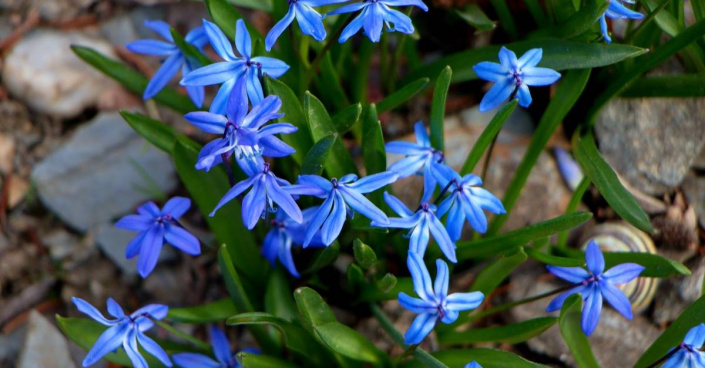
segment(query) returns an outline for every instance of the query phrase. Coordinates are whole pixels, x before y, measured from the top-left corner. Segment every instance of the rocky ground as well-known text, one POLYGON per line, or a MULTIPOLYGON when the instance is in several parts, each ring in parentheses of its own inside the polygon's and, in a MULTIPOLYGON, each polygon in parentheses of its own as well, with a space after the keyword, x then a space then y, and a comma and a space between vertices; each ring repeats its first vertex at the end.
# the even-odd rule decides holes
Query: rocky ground
MULTIPOLYGON (((141 0, 44 0, 38 1, 0 0, 0 251, 0 367, 79 367, 84 352, 60 334, 53 323, 53 314, 78 315, 69 300, 75 295, 102 307, 107 297, 113 297, 128 310, 155 300, 173 306, 193 305, 227 295, 220 282, 213 249, 207 249, 203 256, 194 259, 166 249, 155 272, 145 281, 136 276, 135 262, 124 260, 124 249, 133 234, 114 228, 113 222, 147 200, 158 200, 186 192, 177 180, 171 160, 131 131, 116 112, 121 109, 148 111, 188 134, 197 134, 177 114, 148 105, 76 58, 69 50, 71 44, 87 45, 151 73, 158 67, 158 60, 131 56, 123 45, 137 38, 153 37, 141 24, 146 19, 164 19, 184 30, 192 27, 205 16, 202 4, 141 0)), ((659 251, 686 263, 693 271, 693 276, 663 281, 658 292, 669 295, 654 302, 631 325, 607 311, 606 328, 599 329, 593 341, 597 355, 612 360, 613 342, 625 331, 637 337, 614 358, 630 363, 682 309, 700 295, 705 263, 696 250, 705 224, 705 121, 698 116, 705 107, 705 100, 630 100, 613 101, 598 121, 596 132, 602 151, 654 219, 655 226, 663 230, 655 242, 659 251)), ((505 229, 513 229, 561 215, 572 193, 560 174, 551 150, 542 154, 505 229)), ((499 135, 486 177, 486 187, 501 197, 528 146, 535 124, 531 115, 519 108, 499 135)), ((479 114, 469 97, 452 95, 446 126, 447 161, 459 168, 492 114, 479 114)), ((535 265, 520 269, 495 300, 520 298, 550 288, 553 281, 542 276, 541 268, 535 265)), ((555 329, 517 348, 557 366, 573 364, 555 329)), ((415 120, 426 117, 428 96, 416 100, 415 108, 402 115, 385 114, 382 118, 387 138, 413 139, 408 135, 415 120)), ((586 202, 600 223, 616 218, 593 191, 586 202)), ((207 244, 212 243, 200 215, 193 211, 182 221, 207 244)), ((387 350, 393 347, 373 323, 348 316, 387 350)), ((529 305, 505 316, 507 320, 521 320, 541 313, 544 305, 529 305)), ((421 182, 395 187, 396 193, 412 202, 421 182)), ((549 147, 570 147, 562 132, 557 132, 549 147)), ((400 325, 410 322, 409 315, 398 315, 400 325)), ((268 23, 266 18, 252 14, 255 23, 268 23)), ((386 306, 390 313, 398 310, 392 302, 386 306)))

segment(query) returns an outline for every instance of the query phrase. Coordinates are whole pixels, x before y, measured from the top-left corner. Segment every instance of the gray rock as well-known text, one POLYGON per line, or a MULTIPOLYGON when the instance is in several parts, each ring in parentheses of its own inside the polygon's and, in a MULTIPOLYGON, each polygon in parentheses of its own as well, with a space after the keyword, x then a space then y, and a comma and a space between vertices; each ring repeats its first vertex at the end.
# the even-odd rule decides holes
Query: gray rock
POLYGON ((136 30, 132 20, 129 14, 123 14, 112 18, 102 23, 100 27, 102 35, 113 44, 119 46, 123 46, 130 42, 140 38, 136 30))
POLYGON ((18 368, 74 368, 76 367, 71 358, 67 342, 63 335, 44 317, 33 309, 30 313, 27 333, 18 363, 18 368))
POLYGON ((170 192, 176 185, 173 165, 169 156, 150 145, 129 127, 117 113, 102 113, 91 122, 77 130, 74 135, 57 150, 48 156, 34 168, 32 175, 40 200, 70 226, 84 232, 95 225, 109 222, 114 218, 129 212, 137 205, 149 200, 153 191, 170 192))
POLYGON ((0 333, 0 367, 17 367, 17 360, 19 356, 23 341, 25 337, 27 329, 25 325, 22 325, 7 334, 0 333))
POLYGON ((617 171, 634 187, 649 194, 659 195, 669 191, 681 184, 685 176, 705 145, 705 121, 701 115, 705 108, 705 99, 685 98, 681 99, 650 98, 646 99, 618 99, 611 102, 604 110, 598 119, 595 129, 600 149, 609 163, 617 171))
POLYGON ((653 313, 653 318, 655 323, 665 325, 670 323, 680 316, 680 314, 700 297, 703 284, 703 278, 705 275, 705 257, 699 257, 685 264, 687 265, 693 274, 687 276, 671 277, 663 279, 656 294, 653 313))
POLYGON ((97 0, 35 0, 34 3, 36 4, 43 19, 52 20, 64 20, 71 19, 84 12, 93 4, 97 2, 97 0))
POLYGON ((69 50, 71 45, 87 46, 116 59, 111 44, 84 31, 60 32, 53 30, 38 30, 22 38, 5 59, 2 75, 4 84, 11 93, 37 112, 68 118, 74 117, 87 108, 97 104, 102 93, 115 88, 116 83, 89 66, 69 50))
MULTIPOLYGON (((130 241, 133 240, 138 233, 117 228, 111 223, 109 224, 102 224, 96 227, 94 231, 96 243, 101 250, 125 275, 134 276, 138 274, 136 266, 137 258, 128 260, 125 256, 125 251, 130 241)), ((167 262, 175 259, 176 253, 174 249, 169 245, 165 245, 162 249, 159 258, 159 262, 167 262)))
POLYGON ((705 229, 705 177, 699 177, 692 173, 689 173, 683 183, 682 189, 689 204, 694 207, 701 227, 705 229))

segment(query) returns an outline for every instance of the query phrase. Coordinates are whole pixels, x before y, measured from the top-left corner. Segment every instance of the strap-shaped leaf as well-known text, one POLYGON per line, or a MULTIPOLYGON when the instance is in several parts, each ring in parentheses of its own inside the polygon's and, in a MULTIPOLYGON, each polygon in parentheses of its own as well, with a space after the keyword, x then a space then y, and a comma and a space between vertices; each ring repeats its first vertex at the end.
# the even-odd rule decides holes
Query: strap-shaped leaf
POLYGON ((134 113, 122 110, 120 113, 127 123, 139 134, 149 142, 158 148, 168 153, 172 152, 176 139, 176 134, 173 128, 161 122, 138 113, 134 113))
POLYGON ((420 92, 427 86, 430 81, 430 78, 420 78, 404 86, 385 98, 376 105, 378 114, 380 114, 393 109, 401 105, 420 92))
POLYGON ((472 172, 486 150, 491 144, 499 132, 506 121, 511 115, 518 104, 518 100, 516 99, 507 104, 503 105, 486 127, 471 150, 460 172, 461 175, 465 175, 472 172))
MULTIPOLYGON (((432 355, 448 367, 463 367, 471 361, 475 361, 484 368, 548 368, 547 366, 532 362, 512 353, 498 349, 480 348, 471 348, 469 349, 449 349, 433 353, 432 355)), ((430 365, 425 365, 417 360, 413 360, 398 366, 401 368, 421 368, 430 365)))
POLYGON ((472 3, 467 5, 461 10, 456 10, 457 15, 471 26, 477 29, 477 32, 488 31, 494 29, 496 26, 496 22, 492 21, 477 4, 472 3))
POLYGON ((687 74, 656 76, 651 76, 638 79, 631 84, 627 89, 622 92, 621 97, 635 98, 652 97, 705 97, 705 73, 699 73, 697 74, 687 74))
POLYGON ((167 319, 173 321, 184 323, 192 323, 197 324, 212 323, 221 321, 237 313, 236 308, 231 298, 226 298, 207 304, 199 305, 191 307, 174 308, 170 308, 168 312, 167 319))
POLYGON ((609 5, 609 2, 602 0, 588 0, 579 10, 564 22, 560 24, 547 28, 541 29, 531 34, 530 37, 556 37, 564 39, 572 38, 578 36, 592 28, 603 14, 609 5))
POLYGON ((355 166, 350 154, 339 138, 339 134, 330 116, 322 103, 311 93, 307 92, 304 98, 304 111, 311 133, 314 142, 318 142, 326 137, 333 136, 337 138, 332 144, 331 149, 324 162, 324 167, 329 176, 339 178, 347 174, 358 174, 355 166))
POLYGON ((580 295, 576 294, 571 296, 564 302, 560 313, 559 322, 560 332, 574 357, 578 366, 582 368, 601 368, 593 354, 588 340, 581 328, 581 302, 580 295))
POLYGON ((282 102, 282 106, 281 111, 285 116, 278 121, 289 123, 297 127, 298 131, 292 134, 282 135, 281 139, 293 147, 296 151, 292 156, 297 163, 301 165, 306 154, 313 145, 312 136, 305 117, 301 103, 294 92, 285 84, 281 81, 265 76, 264 81, 264 85, 268 95, 274 95, 279 97, 282 102))
POLYGON ((447 97, 452 77, 452 71, 449 65, 445 67, 441 72, 436 81, 431 108, 430 125, 430 133, 431 145, 436 149, 442 152, 444 151, 444 122, 447 97))
POLYGON ((270 356, 254 353, 241 352, 237 354, 237 360, 240 366, 244 368, 298 368, 297 365, 288 361, 277 358, 270 356))
POLYGON ((333 135, 329 135, 322 138, 313 145, 304 158, 301 170, 301 174, 306 175, 321 175, 325 167, 325 163, 330 158, 333 147, 337 140, 337 136, 333 135))
POLYGON ((465 331, 460 332, 450 331, 438 334, 440 344, 468 344, 484 342, 499 342, 513 344, 523 342, 541 334, 556 323, 558 319, 555 317, 541 317, 516 323, 502 326, 486 328, 471 328, 465 331))
POLYGON ((361 105, 362 104, 358 103, 347 107, 339 111, 332 116, 332 121, 335 126, 338 133, 342 135, 348 132, 360 119, 363 110, 361 105))

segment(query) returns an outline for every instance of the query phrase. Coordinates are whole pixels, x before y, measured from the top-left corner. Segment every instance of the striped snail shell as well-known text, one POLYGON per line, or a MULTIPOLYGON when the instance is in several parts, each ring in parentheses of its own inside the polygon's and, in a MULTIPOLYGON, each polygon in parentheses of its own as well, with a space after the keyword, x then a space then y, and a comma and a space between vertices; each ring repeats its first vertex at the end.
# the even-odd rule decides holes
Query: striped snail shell
MULTIPOLYGON (((602 251, 609 252, 636 252, 658 254, 653 241, 647 234, 625 222, 612 222, 598 225, 588 230, 581 238, 581 249, 585 249, 590 241, 595 241, 602 251)), ((645 310, 653 300, 655 294, 658 286, 658 279, 654 278, 639 277, 631 282, 617 286, 629 298, 635 313, 639 313, 645 310)))

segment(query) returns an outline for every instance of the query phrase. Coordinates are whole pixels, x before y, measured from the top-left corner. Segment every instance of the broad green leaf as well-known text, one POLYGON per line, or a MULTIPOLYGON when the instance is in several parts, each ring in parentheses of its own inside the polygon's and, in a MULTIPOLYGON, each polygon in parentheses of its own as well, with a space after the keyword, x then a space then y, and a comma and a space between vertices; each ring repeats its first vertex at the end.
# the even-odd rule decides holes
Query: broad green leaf
POLYGON ((377 257, 375 251, 371 247, 364 243, 359 239, 355 239, 353 243, 353 249, 355 261, 362 267, 366 269, 373 267, 377 262, 377 257))
POLYGON ((350 103, 342 84, 341 79, 333 64, 330 53, 328 53, 322 60, 320 68, 320 73, 317 80, 319 81, 320 96, 330 105, 338 109, 349 105, 350 103))
POLYGON ((705 97, 705 73, 697 74, 684 74, 674 75, 652 76, 641 78, 636 80, 626 89, 621 93, 621 97, 635 98, 652 97, 705 97))
MULTIPOLYGON (((617 63, 623 60, 644 54, 647 50, 642 48, 615 43, 608 44, 586 43, 551 39, 553 40, 542 40, 524 41, 504 45, 509 49, 520 55, 533 48, 543 48, 543 58, 538 66, 559 70, 584 69, 600 67, 617 63)), ((411 73, 404 80, 409 81, 424 77, 432 78, 438 75, 446 66, 450 66, 453 71, 452 83, 456 83, 473 80, 478 78, 471 67, 482 61, 490 61, 497 62, 500 46, 488 46, 464 51, 444 57, 420 68, 411 73)))
POLYGON ((456 12, 459 16, 462 19, 468 24, 473 27, 477 29, 477 31, 488 31, 494 29, 496 26, 496 22, 492 21, 477 4, 471 4, 466 5, 462 10, 456 10, 456 12))
POLYGON ((590 69, 567 72, 559 85, 555 94, 543 115, 527 149, 506 191, 502 202, 506 210, 506 214, 498 216, 493 220, 488 229, 488 234, 497 234, 507 220, 523 189, 534 166, 539 158, 550 138, 577 101, 584 89, 591 73, 590 69))
POLYGON ((531 34, 530 37, 549 37, 553 36, 564 39, 568 39, 580 35, 594 26, 595 24, 604 13, 610 3, 603 0, 588 0, 581 8, 566 21, 552 27, 541 29, 531 34))
POLYGON ((483 131, 468 155, 468 156, 460 172, 463 176, 472 172, 488 147, 495 138, 508 118, 510 117, 518 104, 518 99, 515 99, 507 104, 503 105, 483 131))
MULTIPOLYGON (((671 13, 667 11, 658 11, 655 16, 655 20, 661 30, 662 30, 670 36, 675 36, 682 31, 682 27, 679 23, 677 19, 671 13)), ((651 13, 657 9, 657 2, 650 0, 640 0, 639 2, 651 13)))
POLYGON ((270 313, 290 321, 298 320, 298 315, 292 291, 289 284, 289 276, 286 272, 283 267, 276 267, 270 275, 265 294, 265 310, 270 313))
POLYGON ((581 212, 577 212, 572 214, 562 216, 535 224, 499 235, 474 241, 462 242, 457 242, 457 258, 461 261, 473 258, 479 258, 486 257, 510 251, 530 242, 550 236, 566 230, 574 228, 586 222, 592 217, 592 213, 581 212))
MULTIPOLYGON (((212 20, 223 32, 230 40, 234 39, 237 19, 243 19, 243 15, 235 8, 225 0, 204 0, 206 8, 212 20)), ((248 30, 253 38, 253 43, 257 38, 261 38, 261 36, 255 28, 248 24, 247 26, 248 30)), ((260 0, 251 0, 255 2, 260 0)))
POLYGON ((313 145, 312 136, 305 117, 302 106, 295 94, 287 85, 278 80, 265 76, 264 83, 267 94, 278 96, 282 101, 282 107, 281 111, 285 116, 278 122, 287 122, 297 127, 298 131, 292 134, 282 135, 281 139, 293 147, 297 151, 292 156, 297 163, 301 165, 305 155, 313 145))
MULTIPOLYGON (((111 59, 91 48, 75 45, 70 47, 77 56, 98 70, 117 81, 127 89, 135 94, 142 95, 149 81, 145 76, 122 63, 111 59)), ((198 109, 187 96, 167 87, 157 94, 153 99, 158 103, 184 114, 198 109)))
POLYGON ((375 104, 371 104, 364 112, 363 117, 363 130, 364 134, 362 140, 362 148, 364 163, 368 175, 385 171, 387 167, 386 160, 386 151, 384 145, 384 140, 380 120, 379 122, 375 104))
POLYGON ((148 141, 158 148, 168 153, 172 152, 176 139, 176 134, 172 128, 161 122, 138 113, 134 113, 123 110, 120 113, 127 123, 139 134, 148 141))
POLYGON ((339 178, 347 174, 358 174, 357 170, 348 150, 345 147, 340 139, 336 128, 324 105, 314 96, 307 91, 304 98, 304 111, 312 136, 314 142, 317 143, 326 137, 333 136, 337 138, 333 142, 329 153, 324 162, 324 168, 330 177, 339 178))
POLYGON ((202 324, 222 321, 237 313, 236 308, 231 298, 226 298, 211 303, 192 307, 170 308, 167 317, 168 320, 177 322, 186 323, 202 324))
POLYGON ((378 364, 386 359, 385 354, 376 347, 371 341, 355 330, 341 323, 335 321, 320 325, 314 326, 314 330, 322 342, 326 344, 332 351, 355 360, 378 364))
POLYGON ((321 326, 333 322, 337 322, 332 310, 318 293, 312 289, 307 287, 302 287, 294 290, 294 297, 300 313, 307 326, 312 328, 317 326, 321 326))
POLYGON ((582 368, 600 368, 593 354, 587 337, 581 327, 581 300, 579 294, 571 296, 564 302, 560 312, 559 323, 560 331, 574 358, 578 366, 582 368))
POLYGON ((554 317, 540 317, 537 318, 503 326, 486 328, 471 328, 465 331, 460 332, 450 331, 438 334, 440 344, 470 344, 484 342, 498 342, 512 344, 523 342, 541 334, 556 323, 558 319, 554 317))
POLYGON ((649 233, 653 232, 650 219, 629 191, 625 189, 612 169, 605 161, 600 154, 596 145, 592 131, 582 136, 576 133, 573 144, 575 157, 582 169, 584 173, 597 188, 601 194, 613 210, 622 218, 641 230, 649 233))
POLYGON ((428 78, 421 78, 404 86, 385 98, 376 105, 378 114, 380 114, 393 109, 399 106, 423 90, 431 80, 428 78))
POLYGON ((299 368, 296 364, 277 358, 265 355, 255 353, 239 352, 237 355, 237 360, 240 366, 244 368, 299 368))
POLYGON ((394 275, 390 273, 386 273, 383 277, 376 282, 376 285, 379 290, 383 293, 389 293, 397 284, 397 279, 394 275))
POLYGON ((527 259, 527 256, 521 248, 515 254, 508 256, 499 258, 495 260, 480 271, 474 280, 472 286, 470 287, 470 291, 480 291, 486 296, 491 294, 513 271, 517 267, 527 259))
POLYGON ((195 169, 198 155, 198 150, 184 137, 179 137, 174 147, 172 156, 178 173, 193 200, 201 212, 215 236, 218 244, 225 244, 236 266, 252 285, 263 289, 268 266, 261 256, 252 232, 248 231, 243 224, 239 200, 234 200, 224 206, 212 217, 208 216, 223 196, 230 188, 227 176, 221 167, 217 167, 206 173, 195 169))
POLYGON ((326 163, 329 159, 333 150, 333 147, 338 139, 333 135, 329 135, 319 140, 313 145, 304 158, 301 170, 301 175, 322 175, 326 163))
POLYGON ((340 253, 340 244, 335 240, 332 244, 317 251, 317 252, 310 264, 303 273, 306 274, 312 274, 334 263, 337 259, 340 253))
POLYGON ((182 37, 180 33, 173 28, 171 28, 171 34, 175 44, 181 51, 186 58, 196 61, 199 65, 195 65, 196 67, 200 67, 212 64, 212 61, 194 46, 186 42, 186 40, 182 37))
POLYGON ((360 103, 357 103, 341 110, 332 116, 332 121, 335 126, 338 133, 342 135, 346 133, 359 121, 362 111, 362 107, 360 103))
POLYGON ((556 256, 526 247, 524 250, 528 256, 535 260, 544 264, 557 266, 562 267, 582 267, 585 265, 585 261, 578 258, 572 258, 556 256))
MULTIPOLYGON (((691 271, 685 266, 678 262, 655 254, 634 252, 604 252, 605 264, 606 269, 622 263, 635 263, 644 266, 645 270, 639 275, 643 277, 651 277, 662 278, 674 276, 690 275, 691 271)), ((577 260, 585 260, 584 252, 576 249, 561 249, 555 248, 555 252, 560 253, 565 253, 570 257, 577 260)))
POLYGON ((705 296, 702 296, 687 308, 656 340, 646 351, 635 364, 634 368, 644 368, 649 367, 658 360, 669 352, 672 348, 677 347, 683 340, 688 331, 701 323, 705 322, 705 296))
POLYGON ((446 102, 452 76, 452 71, 449 65, 441 71, 440 75, 437 79, 435 84, 432 102, 430 118, 430 135, 431 145, 436 149, 442 152, 444 151, 444 125, 446 102))
MULTIPOLYGON (((549 368, 546 366, 532 362, 512 353, 503 350, 484 348, 470 348, 468 349, 450 349, 437 352, 431 355, 436 358, 449 367, 458 368, 463 367, 471 361, 475 361, 484 368, 549 368)), ((424 364, 417 360, 412 360, 400 365, 399 368, 419 368, 424 367, 424 364)))

